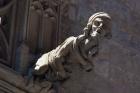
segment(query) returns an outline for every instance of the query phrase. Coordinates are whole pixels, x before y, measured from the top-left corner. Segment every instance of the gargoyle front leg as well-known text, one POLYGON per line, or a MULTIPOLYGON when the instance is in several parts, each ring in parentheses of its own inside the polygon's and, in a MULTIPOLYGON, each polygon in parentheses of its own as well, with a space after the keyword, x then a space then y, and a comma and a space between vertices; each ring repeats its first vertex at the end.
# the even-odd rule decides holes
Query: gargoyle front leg
POLYGON ((94 56, 98 53, 98 47, 96 47, 98 46, 94 47, 88 51, 88 58, 90 61, 91 62, 92 61, 94 56))
POLYGON ((48 57, 49 53, 45 53, 47 54, 44 54, 40 57, 35 65, 34 72, 34 74, 39 75, 41 75, 45 73, 48 69, 49 62, 48 57))

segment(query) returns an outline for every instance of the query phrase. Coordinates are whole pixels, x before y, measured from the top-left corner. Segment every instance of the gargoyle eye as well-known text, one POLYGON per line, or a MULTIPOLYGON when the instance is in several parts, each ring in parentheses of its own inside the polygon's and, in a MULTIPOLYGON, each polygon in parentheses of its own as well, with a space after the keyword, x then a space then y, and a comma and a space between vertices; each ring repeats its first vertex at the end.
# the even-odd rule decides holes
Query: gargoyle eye
POLYGON ((94 25, 97 27, 101 27, 103 24, 103 20, 100 18, 96 18, 94 21, 94 25))
POLYGON ((99 25, 100 27, 101 22, 97 21, 96 22, 95 20, 94 25, 98 27, 99 25))

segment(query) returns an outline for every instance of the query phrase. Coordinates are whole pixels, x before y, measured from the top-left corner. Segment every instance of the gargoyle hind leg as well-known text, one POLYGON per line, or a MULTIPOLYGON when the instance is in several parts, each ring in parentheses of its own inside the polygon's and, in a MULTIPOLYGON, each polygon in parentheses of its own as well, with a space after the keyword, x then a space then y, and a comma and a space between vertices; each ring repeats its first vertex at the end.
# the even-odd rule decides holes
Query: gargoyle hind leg
POLYGON ((57 66, 56 70, 57 78, 60 80, 67 79, 69 77, 65 70, 63 65, 62 62, 56 62, 56 66, 57 66))

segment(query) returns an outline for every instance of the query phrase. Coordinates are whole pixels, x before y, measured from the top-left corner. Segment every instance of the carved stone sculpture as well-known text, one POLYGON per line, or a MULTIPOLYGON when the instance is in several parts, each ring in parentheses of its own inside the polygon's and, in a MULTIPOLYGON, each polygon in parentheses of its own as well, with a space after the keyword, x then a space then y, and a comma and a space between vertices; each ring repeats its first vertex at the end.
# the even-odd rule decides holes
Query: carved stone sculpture
POLYGON ((67 78, 68 76, 65 69, 64 64, 66 64, 70 62, 74 62, 74 63, 78 62, 86 71, 90 71, 92 68, 92 63, 91 65, 92 59, 98 52, 99 43, 105 38, 110 38, 111 36, 111 27, 110 29, 111 22, 111 18, 108 14, 103 12, 98 12, 100 13, 96 13, 89 18, 87 25, 84 29, 84 34, 80 35, 77 37, 71 37, 67 38, 64 42, 55 49, 41 56, 36 63, 34 70, 34 74, 37 75, 41 75, 46 74, 46 78, 49 77, 50 73, 50 69, 52 70, 51 75, 53 72, 53 76, 50 78, 53 78, 55 80, 62 80, 67 78), (49 75, 48 73, 49 71, 49 75))

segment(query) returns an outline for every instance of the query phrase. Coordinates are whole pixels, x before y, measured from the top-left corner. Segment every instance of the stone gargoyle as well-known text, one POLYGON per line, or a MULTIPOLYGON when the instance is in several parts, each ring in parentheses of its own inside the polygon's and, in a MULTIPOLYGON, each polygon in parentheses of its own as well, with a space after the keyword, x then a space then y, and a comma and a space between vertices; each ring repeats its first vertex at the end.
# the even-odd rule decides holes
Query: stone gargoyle
POLYGON ((37 61, 33 72, 34 75, 46 75, 46 78, 50 76, 50 70, 51 68, 51 73, 53 73, 52 78, 55 80, 62 80, 68 78, 69 75, 68 75, 64 66, 67 62, 79 63, 86 71, 90 71, 92 68, 92 59, 98 52, 99 44, 102 40, 106 38, 109 39, 111 38, 111 18, 107 13, 103 12, 99 12, 94 14, 89 18, 87 25, 84 29, 84 34, 80 35, 76 37, 70 36, 72 37, 67 38, 64 42, 57 47, 51 51, 42 55, 37 61))

